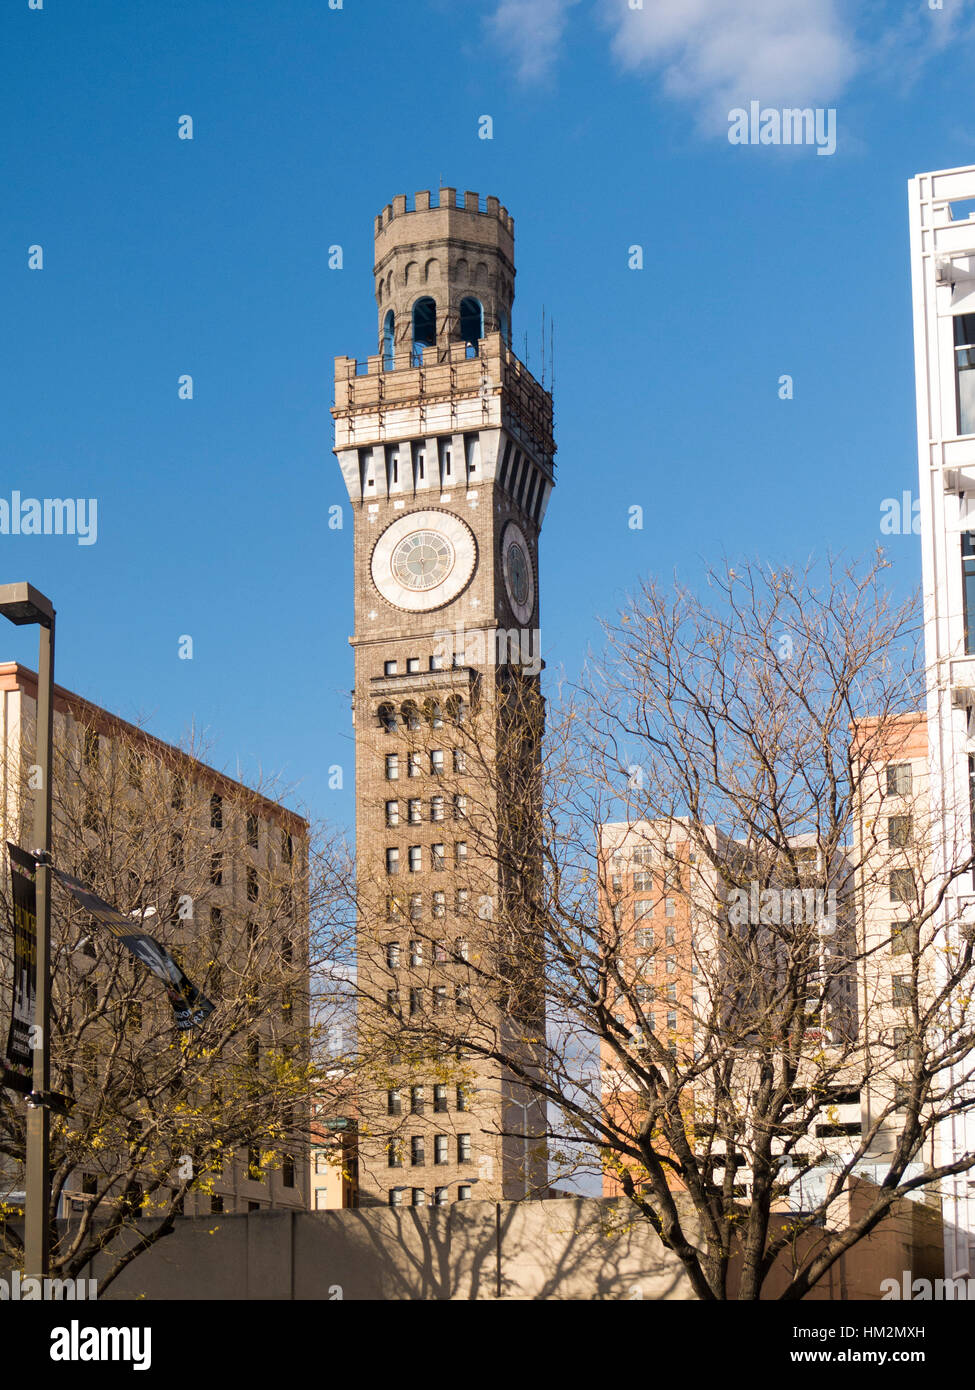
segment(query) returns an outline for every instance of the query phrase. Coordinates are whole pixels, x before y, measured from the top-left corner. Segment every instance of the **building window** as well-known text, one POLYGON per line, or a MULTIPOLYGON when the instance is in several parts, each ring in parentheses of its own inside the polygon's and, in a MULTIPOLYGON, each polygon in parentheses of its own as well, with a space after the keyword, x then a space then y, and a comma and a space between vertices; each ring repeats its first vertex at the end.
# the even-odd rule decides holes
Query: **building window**
POLYGON ((387 827, 392 828, 399 826, 399 805, 397 800, 387 800, 385 804, 386 822, 387 827))
POLYGON ((259 823, 257 815, 249 811, 246 816, 246 839, 248 846, 254 848, 258 847, 259 839, 259 823))
POLYGON ((289 1188, 295 1188, 295 1168, 294 1159, 289 1155, 285 1155, 282 1160, 282 1186, 289 1188))
POLYGON ((471 1136, 468 1132, 467 1134, 458 1134, 457 1139, 457 1160, 458 1164, 463 1164, 471 1162, 471 1136))
POLYGON ((888 848, 905 848, 909 846, 911 841, 912 819, 911 815, 900 815, 887 818, 888 842, 888 848))
POLYGON ((437 1165, 443 1165, 447 1164, 449 1160, 448 1153, 448 1137, 445 1135, 436 1135, 434 1141, 434 1163, 437 1165))
POLYGON ((458 1111, 463 1112, 468 1111, 468 1094, 463 1086, 458 1085, 456 1089, 456 1107, 458 1111))
POLYGON ((386 312, 383 320, 382 343, 382 365, 385 370, 393 369, 395 359, 394 355, 395 335, 395 312, 391 309, 386 312))
POLYGON ((447 987, 443 985, 433 986, 433 1012, 440 1015, 446 1011, 447 997, 447 987))
POLYGON ((652 914, 653 910, 653 900, 648 898, 636 901, 634 905, 634 920, 638 921, 652 914))
POLYGON ((635 944, 638 949, 645 949, 652 950, 654 947, 654 929, 651 927, 641 927, 636 929, 634 936, 635 944))
POLYGON ((666 917, 671 918, 676 915, 676 906, 674 898, 666 898, 664 904, 666 917))
POLYGON ((415 987, 410 989, 409 1002, 409 1008, 410 1016, 416 1016, 422 1013, 423 995, 423 989, 415 987))
POLYGON ((464 750, 458 749, 453 749, 453 769, 455 773, 462 773, 466 772, 466 754, 464 750))
POLYGON ((408 822, 411 824, 417 824, 422 822, 422 801, 418 798, 412 798, 408 800, 408 822))
POLYGON ((671 947, 675 945, 675 930, 674 926, 668 924, 665 929, 665 942, 666 946, 671 947))
POLYGON ((445 846, 441 843, 431 845, 431 850, 432 866, 435 871, 443 871, 445 867, 445 846))
POLYGON ((477 342, 483 337, 483 309, 480 301, 472 297, 466 297, 461 300, 459 308, 460 324, 460 337, 467 345, 476 347, 477 342))
POLYGON ((672 955, 666 956, 666 971, 668 974, 672 974, 676 972, 676 958, 672 955))
POLYGON ((467 1201, 471 1200, 472 1188, 468 1185, 460 1185, 458 1188, 458 1201, 467 1201))
POLYGON ((469 893, 466 888, 458 888, 455 892, 455 911, 459 914, 465 913, 468 905, 469 893))
POLYGON ((954 315, 954 335, 957 393, 957 424, 959 434, 975 434, 975 313, 954 315))
POLYGON ((397 754, 388 754, 385 759, 385 772, 386 780, 392 781, 399 779, 399 758, 397 754))
POLYGON ((422 769, 421 756, 418 752, 408 753, 408 778, 417 778, 422 776, 422 769))
MULTIPOLYGON (((965 649, 966 654, 975 654, 975 534, 967 531, 961 534, 962 581, 964 609, 965 649)), ((971 379, 975 382, 975 373, 971 373, 971 379)))
POLYGON ((404 1188, 392 1188, 389 1193, 389 1205, 392 1207, 398 1207, 403 1205, 404 1192, 404 1188))
POLYGON ((905 795, 910 794, 912 787, 912 769, 909 763, 893 764, 887 766, 887 793, 891 795, 905 795))
POLYGON ((391 942, 386 944, 386 960, 387 968, 391 970, 395 970, 399 968, 400 962, 400 945, 396 942, 391 942))
POLYGON ((425 1152, 424 1137, 415 1135, 410 1139, 411 1153, 411 1166, 425 1166, 425 1152))
POLYGON ((434 1206, 445 1206, 449 1204, 449 1188, 442 1186, 435 1188, 434 1195, 434 1206))
POLYGON ((468 847, 466 842, 457 841, 454 846, 455 867, 461 868, 466 864, 468 847))
POLYGON ((411 1113, 420 1115, 424 1113, 424 1087, 420 1085, 411 1087, 411 1113))
POLYGON ((402 1153, 399 1141, 395 1140, 390 1140, 387 1144, 387 1166, 390 1168, 399 1168, 403 1166, 402 1159, 402 1153))
POLYGON ((422 1207, 426 1205, 426 1193, 424 1189, 413 1188, 412 1191, 412 1207, 422 1207))
POLYGON ((394 660, 384 662, 384 676, 392 676, 397 674, 397 662, 394 660))
POLYGON ((432 909, 433 918, 443 918, 446 914, 446 895, 441 889, 433 892, 432 909))
POLYGON ((422 846, 410 846, 408 852, 409 872, 414 873, 422 871, 422 846))
POLYGON ((222 857, 222 853, 218 851, 211 855, 211 863, 210 876, 211 884, 215 886, 221 886, 223 882, 222 857))
POLYGON ((406 728, 411 731, 415 731, 419 729, 420 725, 420 719, 419 710, 413 702, 403 705, 403 715, 406 728))
POLYGON ((415 301, 412 310, 412 336, 414 357, 419 359, 422 366, 422 348, 436 345, 436 305, 433 297, 425 296, 415 301))
POLYGON ((385 856, 386 866, 386 874, 391 875, 399 874, 399 849, 394 847, 386 848, 385 856))
POLYGON ((891 902, 912 903, 915 896, 913 874, 910 869, 896 869, 890 871, 889 880, 889 894, 891 902))
POLYGON ((382 704, 378 710, 378 717, 381 727, 388 733, 396 732, 397 724, 397 718, 395 708, 389 704, 382 704))
POLYGON ((217 793, 212 793, 210 800, 210 823, 212 828, 219 830, 223 828, 222 799, 221 795, 217 793))
POLYGON ((246 872, 246 889, 247 899, 250 903, 258 901, 259 891, 257 870, 252 866, 248 866, 246 872))
POLYGON ((455 943, 455 955, 458 960, 465 962, 469 961, 469 944, 467 938, 459 937, 455 943))
POLYGON ((398 1013, 399 1009, 399 992, 397 988, 391 988, 387 990, 386 1001, 387 1012, 394 1015, 398 1013))
POLYGON ((430 764, 432 775, 442 775, 444 772, 444 750, 431 750, 430 755, 430 764))
POLYGON ((429 716, 431 728, 438 729, 443 727, 443 716, 442 709, 439 703, 435 701, 429 705, 429 716))
POLYGON ((894 1007, 903 1008, 910 1007, 912 1002, 912 993, 910 977, 905 975, 893 975, 892 980, 892 1002, 894 1007))
POLYGON ((400 1116, 402 1112, 402 1103, 401 1092, 399 1088, 390 1088, 387 1093, 387 1114, 390 1116, 400 1116))
MULTIPOLYGON (((445 943, 441 940, 436 940, 434 944, 433 959, 435 964, 445 964, 449 960, 445 943)), ((439 897, 442 901, 445 895, 436 893, 434 895, 435 902, 439 897)))
POLYGON ((409 657, 406 662, 406 670, 408 674, 418 674, 420 671, 420 659, 416 657, 409 657))
POLYGON ((422 941, 416 940, 410 941, 410 963, 411 967, 418 967, 423 965, 423 945, 422 941))
POLYGON ((436 796, 431 798, 430 809, 430 817, 432 822, 442 822, 444 819, 444 800, 443 796, 436 796))
POLYGON ((455 997, 456 1007, 459 1011, 468 1012, 471 1010, 470 988, 465 984, 459 984, 456 988, 456 995, 455 997))
POLYGON ((433 1089, 433 1105, 434 1113, 446 1113, 448 1108, 447 1103, 447 1087, 443 1084, 436 1084, 433 1089))
POLYGON ((429 662, 429 669, 432 671, 439 671, 445 669, 444 657, 435 654, 430 657, 429 662))
POLYGON ((640 871, 633 874, 633 890, 636 892, 652 892, 653 888, 652 873, 645 871, 640 871))

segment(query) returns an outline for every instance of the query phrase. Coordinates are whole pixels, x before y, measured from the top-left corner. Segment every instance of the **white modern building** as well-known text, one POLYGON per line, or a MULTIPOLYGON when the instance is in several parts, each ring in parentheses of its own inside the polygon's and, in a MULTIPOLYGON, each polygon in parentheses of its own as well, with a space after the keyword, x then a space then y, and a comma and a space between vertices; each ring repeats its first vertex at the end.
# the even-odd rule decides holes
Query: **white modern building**
MULTIPOLYGON (((936 875, 967 860, 972 851, 973 773, 975 766, 975 166, 920 174, 909 182, 919 457, 919 487, 923 577, 931 804, 936 875)), ((975 1192, 970 1171, 945 1181, 946 1275, 967 1274, 975 1270, 975 1192)), ((955 880, 942 908, 949 940, 975 917, 975 880, 967 872, 955 880)), ((966 1116, 947 1123, 941 1136, 942 1163, 975 1148, 975 1117, 966 1116)))

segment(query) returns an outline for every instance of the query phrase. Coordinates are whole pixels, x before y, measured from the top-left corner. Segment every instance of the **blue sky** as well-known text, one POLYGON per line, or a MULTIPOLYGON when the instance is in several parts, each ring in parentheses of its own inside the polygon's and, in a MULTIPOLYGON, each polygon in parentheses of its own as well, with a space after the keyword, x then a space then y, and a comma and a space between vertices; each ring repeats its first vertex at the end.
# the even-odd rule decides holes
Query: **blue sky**
MULTIPOLYGON (((0 495, 97 498, 98 542, 81 547, 72 536, 0 536, 0 581, 29 578, 58 606, 60 682, 175 741, 193 724, 209 733, 215 762, 230 771, 279 773, 316 817, 352 822, 351 516, 331 446, 332 357, 373 353, 372 218, 395 194, 444 185, 498 195, 516 217, 515 345, 539 373, 542 310, 555 321, 558 482, 541 540, 542 645, 549 666, 572 670, 639 575, 698 577, 703 560, 723 554, 787 562, 830 548, 861 555, 885 538, 904 592, 919 579, 917 538, 880 536, 881 500, 916 486, 906 181, 914 172, 975 162, 975 110, 971 101, 975 8, 970 0, 836 5, 819 0, 683 0, 678 7, 631 0, 342 0, 274 0, 274 4, 134 0, 8 2, 0 19, 3 191, 0 236, 5 358, 0 383, 0 495), (836 109, 837 151, 729 144, 728 110, 749 103, 836 109), (345 502, 346 529, 328 530, 328 507, 345 502), (345 767, 344 791, 329 790, 328 767, 345 767), (194 376, 194 400, 177 399, 182 373, 194 376), (43 270, 28 270, 28 246, 43 246, 43 270), (794 400, 779 399, 780 375, 794 377, 794 400), (343 246, 343 269, 328 269, 328 247, 343 246), (631 245, 643 246, 644 269, 627 268, 631 245), (193 660, 178 659, 180 636, 193 636, 193 660), (194 121, 193 141, 176 138, 183 114, 194 121), (644 529, 628 528, 631 506, 644 507, 644 529), (492 116, 493 140, 477 138, 482 115, 492 116)), ((0 657, 34 663, 33 634, 7 628, 0 657)))

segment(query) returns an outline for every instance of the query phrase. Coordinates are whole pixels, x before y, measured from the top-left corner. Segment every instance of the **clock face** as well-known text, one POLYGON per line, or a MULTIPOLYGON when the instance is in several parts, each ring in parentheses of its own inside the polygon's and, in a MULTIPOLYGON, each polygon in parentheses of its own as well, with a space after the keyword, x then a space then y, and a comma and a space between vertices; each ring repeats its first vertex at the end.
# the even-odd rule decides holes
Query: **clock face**
POLYGON ((424 592, 434 588, 446 579, 454 565, 454 550, 448 539, 434 530, 419 530, 403 538, 393 552, 391 564, 393 574, 400 583, 412 591, 424 592))
POLYGON ((534 607, 534 579, 529 544, 519 526, 512 521, 505 529, 502 539, 502 563, 504 582, 508 598, 517 621, 524 624, 530 620, 534 607))
POLYGON ((384 531, 374 547, 371 564, 372 579, 381 596, 395 607, 416 612, 432 610, 453 601, 468 584, 476 568, 477 550, 474 535, 465 523, 451 513, 431 509, 400 516, 384 531))

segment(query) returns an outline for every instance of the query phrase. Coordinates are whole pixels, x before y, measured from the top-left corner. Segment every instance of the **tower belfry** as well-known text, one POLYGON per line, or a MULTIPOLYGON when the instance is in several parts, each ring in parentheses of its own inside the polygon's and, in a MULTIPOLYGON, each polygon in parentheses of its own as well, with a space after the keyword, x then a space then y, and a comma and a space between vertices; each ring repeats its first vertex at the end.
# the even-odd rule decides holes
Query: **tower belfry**
MULTIPOLYGON (((547 1185, 544 1159, 530 1140, 544 1130, 541 1109, 512 1077, 463 1042, 499 1030, 509 1040, 544 1029, 541 949, 534 989, 483 989, 514 888, 492 847, 490 826, 509 824, 503 782, 485 742, 469 757, 471 725, 498 728, 501 705, 514 709, 511 692, 536 689, 540 665, 538 538, 555 477, 551 397, 510 349, 514 275, 514 221, 498 200, 444 189, 395 198, 375 220, 375 290, 378 314, 378 352, 363 362, 338 356, 335 366, 335 448, 354 514, 356 808, 359 923, 360 1036, 402 1023, 404 1046, 391 1046, 389 1065, 363 1103, 360 1200, 415 1205, 536 1195, 547 1185), (456 1038, 450 1061, 465 1074, 461 1085, 443 1058, 409 1045, 427 1021, 444 1038, 456 1038)), ((521 813, 518 833, 528 845, 537 831, 521 813)), ((518 744, 536 757, 539 728, 518 744)))

